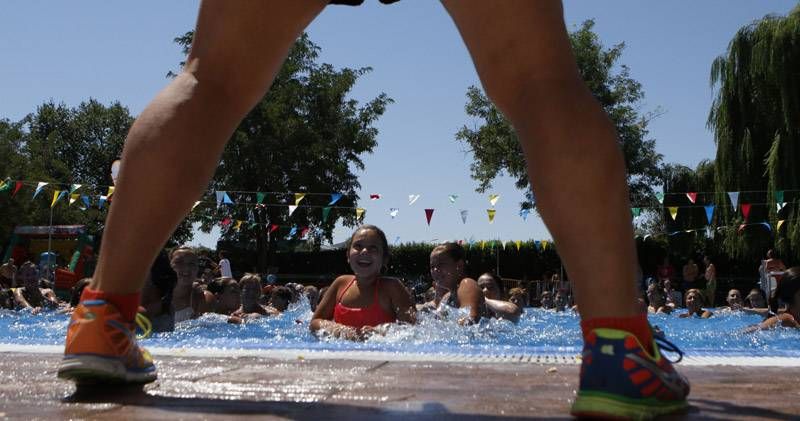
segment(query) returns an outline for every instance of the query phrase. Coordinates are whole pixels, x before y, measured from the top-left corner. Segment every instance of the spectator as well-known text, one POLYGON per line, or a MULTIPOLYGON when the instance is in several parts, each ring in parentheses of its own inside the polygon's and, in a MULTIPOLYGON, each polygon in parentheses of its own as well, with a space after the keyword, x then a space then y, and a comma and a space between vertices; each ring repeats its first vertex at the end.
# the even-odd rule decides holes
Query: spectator
POLYGON ((723 312, 737 311, 741 311, 743 307, 743 301, 741 292, 737 289, 730 289, 727 296, 727 302, 728 306, 718 309, 723 312))
POLYGON ((695 259, 689 258, 686 263, 683 267, 682 273, 683 283, 683 290, 696 289, 701 289, 697 282, 699 274, 699 270, 698 265, 693 261, 695 259))
POLYGON ((769 329, 779 326, 795 328, 800 328, 800 267, 796 266, 785 271, 783 279, 770 298, 769 307, 772 312, 776 314, 760 324, 758 328, 765 329, 769 329), (780 302, 786 303, 786 308, 782 313, 779 307, 780 302))
POLYGON ((31 308, 35 312, 39 312, 42 308, 51 309, 55 309, 59 304, 54 292, 50 289, 43 289, 39 287, 39 271, 34 263, 27 261, 18 269, 17 276, 17 283, 23 286, 15 289, 14 295, 17 308, 31 308))
POLYGON ((522 288, 512 288, 509 292, 509 301, 517 306, 521 309, 524 309, 525 307, 529 307, 529 298, 527 290, 522 288))
POLYGON ((675 290, 672 286, 672 280, 665 280, 664 285, 664 294, 666 305, 673 309, 682 307, 683 299, 683 294, 679 291, 675 290))
POLYGON ((206 288, 216 296, 216 304, 214 307, 214 312, 219 314, 230 315, 240 307, 241 303, 241 293, 239 284, 233 278, 217 278, 206 288))
POLYGON ((495 275, 491 273, 484 273, 477 280, 478 287, 483 291, 485 302, 487 309, 487 315, 492 315, 497 318, 505 319, 513 322, 517 322, 522 312, 521 308, 515 304, 505 300, 501 285, 500 279, 495 275))
POLYGON ((233 274, 230 262, 227 258, 225 251, 219 251, 218 255, 220 259, 218 265, 219 273, 222 278, 233 278, 233 274))
POLYGON ((229 323, 239 324, 248 319, 258 318, 258 317, 269 314, 268 310, 259 304, 262 293, 261 280, 258 275, 248 273, 240 279, 241 295, 241 306, 232 314, 228 320, 229 323))
POLYGON ((649 303, 648 308, 648 313, 654 314, 659 313, 667 314, 671 312, 672 308, 666 305, 665 299, 661 289, 655 284, 651 284, 653 285, 648 286, 647 293, 647 298, 649 303))
POLYGON ((717 285, 717 273, 716 268, 709 256, 705 255, 703 259, 703 262, 705 266, 704 276, 705 282, 705 289, 706 301, 710 307, 715 307, 715 301, 717 285))
POLYGON ((745 306, 749 308, 756 309, 760 309, 767 308, 767 302, 761 290, 757 288, 753 288, 745 299, 745 306))
POLYGON ((279 315, 287 310, 294 296, 293 291, 284 286, 279 286, 273 289, 266 309, 269 314, 274 315, 279 315))
POLYGON ((544 309, 550 309, 554 308, 554 304, 551 293, 548 291, 543 291, 540 298, 540 306, 544 309))
POLYGON ((318 303, 319 297, 319 292, 317 288, 311 285, 303 287, 303 294, 307 299, 311 309, 313 313, 318 303))
POLYGON ((173 297, 172 302, 174 309, 175 323, 187 320, 195 316, 195 312, 192 303, 192 299, 194 287, 199 271, 199 260, 197 255, 191 247, 181 246, 170 253, 170 265, 177 275, 177 282, 173 292, 173 297))
POLYGON ((703 304, 703 295, 701 291, 697 289, 691 289, 686 291, 685 300, 685 305, 688 311, 688 312, 680 315, 681 318, 688 318, 696 316, 700 318, 707 318, 712 317, 713 313, 702 308, 703 304))

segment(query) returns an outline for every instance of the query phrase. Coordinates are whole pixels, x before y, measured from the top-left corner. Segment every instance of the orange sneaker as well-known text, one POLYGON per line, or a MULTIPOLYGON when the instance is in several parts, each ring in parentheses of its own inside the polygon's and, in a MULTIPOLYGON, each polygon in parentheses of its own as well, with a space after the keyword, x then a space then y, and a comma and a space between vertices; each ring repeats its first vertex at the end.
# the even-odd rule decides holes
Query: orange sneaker
POLYGON ((135 325, 124 320, 115 306, 103 300, 88 300, 80 303, 73 313, 68 327, 64 357, 58 370, 58 378, 73 380, 78 384, 90 383, 94 384, 117 383, 127 384, 134 383, 148 383, 157 379, 157 373, 151 355, 137 344, 135 334, 135 325))

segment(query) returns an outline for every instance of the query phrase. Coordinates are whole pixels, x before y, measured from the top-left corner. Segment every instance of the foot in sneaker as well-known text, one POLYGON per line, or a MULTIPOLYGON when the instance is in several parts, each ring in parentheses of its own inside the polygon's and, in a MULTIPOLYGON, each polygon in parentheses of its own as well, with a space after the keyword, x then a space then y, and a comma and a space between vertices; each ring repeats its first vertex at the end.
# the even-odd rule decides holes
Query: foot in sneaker
POLYGON ((88 300, 80 303, 74 312, 68 326, 64 357, 58 371, 58 377, 75 381, 80 384, 90 383, 95 384, 119 383, 117 384, 146 383, 154 381, 157 377, 156 368, 149 353, 138 345, 136 341, 134 323, 124 320, 117 309, 111 304, 103 300, 88 300))
POLYGON ((580 417, 596 417, 630 419, 647 419, 681 410, 687 406, 686 398, 690 389, 689 382, 673 368, 671 362, 662 355, 659 345, 668 351, 675 352, 682 356, 681 351, 661 336, 657 336, 653 343, 654 355, 649 355, 636 336, 626 331, 611 329, 598 328, 590 332, 585 340, 580 378, 580 388, 572 409, 572 415, 580 417))

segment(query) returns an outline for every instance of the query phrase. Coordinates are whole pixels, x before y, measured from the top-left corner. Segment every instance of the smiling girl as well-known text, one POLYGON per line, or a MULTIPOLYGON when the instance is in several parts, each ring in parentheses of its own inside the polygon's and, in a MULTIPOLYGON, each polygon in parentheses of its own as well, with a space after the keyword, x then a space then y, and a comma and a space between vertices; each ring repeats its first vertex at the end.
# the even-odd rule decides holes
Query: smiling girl
POLYGON ((357 229, 350 239, 347 254, 347 260, 355 275, 340 275, 329 287, 315 311, 309 328, 315 334, 325 332, 335 337, 353 340, 362 340, 376 332, 375 327, 387 323, 402 322, 415 323, 415 309, 411 298, 402 283, 397 278, 383 277, 382 273, 389 263, 389 251, 386 237, 382 230, 372 225, 364 225, 357 229))

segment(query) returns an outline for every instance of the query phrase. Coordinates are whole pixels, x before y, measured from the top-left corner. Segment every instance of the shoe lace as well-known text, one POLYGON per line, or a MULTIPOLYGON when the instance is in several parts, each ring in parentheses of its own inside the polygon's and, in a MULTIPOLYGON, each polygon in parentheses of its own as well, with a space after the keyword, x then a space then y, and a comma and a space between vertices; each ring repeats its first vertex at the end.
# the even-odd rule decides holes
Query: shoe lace
POLYGON ((684 352, 678 348, 679 347, 666 339, 664 332, 660 330, 656 325, 653 330, 653 336, 656 343, 659 346, 660 350, 670 352, 678 355, 678 359, 674 360, 667 358, 670 362, 675 363, 680 362, 683 358, 684 352))
POLYGON ((142 330, 142 334, 137 334, 137 339, 144 339, 150 336, 152 332, 152 323, 145 315, 141 313, 137 313, 135 318, 135 322, 138 327, 142 330))

